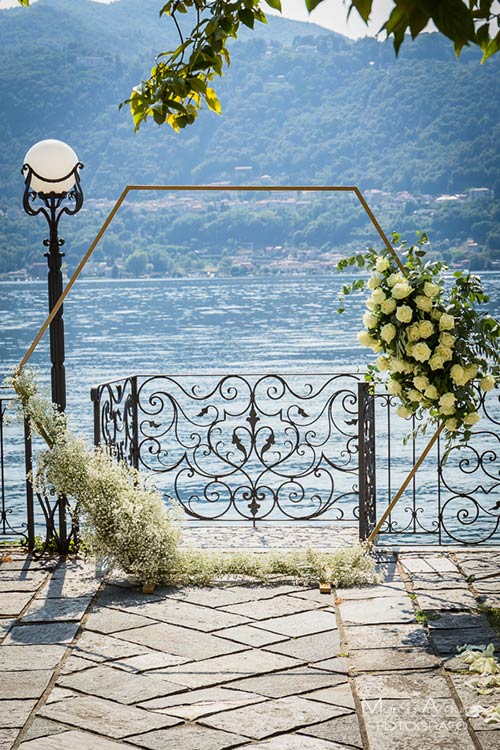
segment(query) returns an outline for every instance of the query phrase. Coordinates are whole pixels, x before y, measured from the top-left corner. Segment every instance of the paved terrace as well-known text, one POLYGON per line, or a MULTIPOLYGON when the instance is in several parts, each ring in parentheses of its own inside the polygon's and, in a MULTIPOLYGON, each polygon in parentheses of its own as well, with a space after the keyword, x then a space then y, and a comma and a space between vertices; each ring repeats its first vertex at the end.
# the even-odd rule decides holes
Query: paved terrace
MULTIPOLYGON (((473 704, 491 705, 500 701, 500 694, 480 696, 465 685, 464 664, 455 657, 457 644, 500 642, 477 605, 500 607, 500 552, 388 553, 379 555, 384 583, 369 588, 336 590, 332 595, 321 595, 317 589, 283 583, 273 586, 224 583, 213 588, 159 589, 146 596, 123 579, 96 577, 95 569, 81 561, 39 561, 14 552, 0 563, 0 750, 115 750, 119 747, 161 750, 224 750, 231 748, 259 748, 263 750, 405 750, 409 748, 449 750, 500 749, 500 725, 489 725, 479 718, 467 718, 473 704), (437 617, 422 625, 418 610, 433 612, 437 617)), ((252 546, 261 534, 264 546, 272 531, 248 537, 252 546)))

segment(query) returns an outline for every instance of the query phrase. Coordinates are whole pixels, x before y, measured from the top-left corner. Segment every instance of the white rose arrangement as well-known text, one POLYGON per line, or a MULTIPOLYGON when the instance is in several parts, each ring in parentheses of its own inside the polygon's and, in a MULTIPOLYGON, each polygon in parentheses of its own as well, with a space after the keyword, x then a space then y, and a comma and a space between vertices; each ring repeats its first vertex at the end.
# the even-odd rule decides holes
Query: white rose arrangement
POLYGON ((498 340, 500 336, 500 323, 485 312, 478 311, 477 306, 489 302, 478 276, 458 271, 449 279, 444 263, 425 261, 427 236, 422 234, 415 245, 409 246, 394 233, 393 242, 400 245, 399 252, 403 260, 390 247, 379 253, 372 249, 342 261, 338 264, 339 271, 355 265, 371 271, 368 281, 361 279, 343 286, 341 300, 348 294, 366 287, 372 292, 366 301, 367 311, 363 317, 364 329, 358 333, 358 341, 380 355, 368 369, 367 379, 372 382, 384 382, 389 393, 399 399, 398 414, 405 419, 417 415, 424 431, 429 422, 436 425, 444 423, 447 439, 469 439, 471 429, 480 419, 479 408, 482 394, 493 389, 500 378, 498 340))

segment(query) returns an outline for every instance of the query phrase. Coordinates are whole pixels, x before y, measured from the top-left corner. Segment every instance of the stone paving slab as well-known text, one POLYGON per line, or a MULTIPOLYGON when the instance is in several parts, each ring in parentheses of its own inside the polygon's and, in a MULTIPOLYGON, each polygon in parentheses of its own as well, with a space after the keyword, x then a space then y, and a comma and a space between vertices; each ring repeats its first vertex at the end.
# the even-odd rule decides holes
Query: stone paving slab
POLYGON ((334 706, 311 701, 295 696, 266 701, 256 708, 249 706, 218 714, 205 719, 203 723, 215 728, 231 732, 237 732, 253 739, 263 739, 279 732, 284 732, 299 728, 314 722, 320 722, 331 718, 343 712, 334 706))
POLYGON ((362 701, 363 714, 368 737, 370 750, 410 750, 418 744, 419 750, 475 750, 475 746, 459 713, 456 705, 452 699, 436 699, 431 701, 397 700, 386 699, 362 701))
POLYGON ((153 624, 151 619, 131 612, 114 609, 110 607, 93 607, 87 618, 85 626, 87 630, 95 631, 101 633, 108 634, 153 624))
POLYGON ((352 652, 350 661, 352 669, 356 672, 397 671, 411 669, 430 669, 435 668, 440 665, 440 659, 432 651, 430 647, 426 649, 422 648, 406 648, 374 649, 356 650, 352 652))
POLYGON ((18 575, 13 572, 9 574, 2 574, 2 571, 0 567, 0 594, 7 593, 31 592, 32 593, 36 592, 40 587, 49 574, 45 572, 33 573, 26 577, 18 575))
POLYGON ((70 698, 45 706, 38 712, 40 716, 55 720, 62 720, 68 724, 116 739, 124 738, 130 735, 178 724, 180 720, 162 714, 158 714, 127 705, 123 705, 97 697, 87 696, 70 698))
POLYGON ((22 611, 32 599, 32 592, 9 592, 7 593, 0 593, 0 614, 4 617, 19 616, 22 611))
POLYGON ((90 604, 92 596, 81 596, 83 597, 45 598, 36 597, 32 602, 28 612, 22 617, 23 623, 35 622, 72 621, 80 621, 85 613, 90 604))
POLYGON ((142 645, 123 640, 110 636, 89 631, 84 631, 79 638, 75 646, 74 655, 93 661, 98 662, 121 659, 126 660, 127 658, 143 654, 151 653, 152 649, 142 645))
POLYGON ((167 714, 191 721, 207 715, 251 704, 259 703, 265 700, 264 696, 242 690, 236 690, 217 686, 211 688, 192 690, 175 695, 158 698, 140 703, 139 707, 167 714))
MULTIPOLYGON (((242 616, 247 620, 267 620, 276 617, 281 617, 311 610, 316 604, 309 600, 283 595, 272 598, 264 599, 254 602, 250 602, 224 607, 224 612, 230 612, 242 616)), ((327 603, 322 602, 323 605, 327 603)))
POLYGON ((281 654, 295 658, 308 663, 312 663, 339 656, 340 650, 340 636, 338 630, 331 630, 322 633, 290 638, 283 642, 266 646, 264 650, 281 654))
POLYGON ((248 623, 249 618, 236 613, 230 613, 227 608, 226 611, 219 610, 216 619, 212 608, 172 599, 166 599, 162 601, 147 603, 127 610, 158 621, 190 628, 208 633, 215 630, 248 623))
POLYGON ((363 748, 363 744, 360 732, 358 719, 355 713, 351 713, 346 715, 345 714, 324 722, 318 723, 300 730, 301 734, 312 736, 321 739, 339 743, 341 745, 359 749, 363 748))
POLYGON ((434 555, 430 554, 420 555, 410 555, 402 553, 398 556, 401 563, 406 570, 410 573, 457 573, 457 566, 447 555, 434 555))
POLYGON ((223 750, 241 745, 246 738, 238 734, 223 731, 194 724, 184 724, 166 731, 155 731, 129 738, 128 741, 145 748, 153 750, 223 750))
POLYGON ((250 625, 242 625, 217 631, 217 635, 227 639, 235 641, 246 646, 259 647, 288 641, 287 636, 274 633, 254 627, 250 625))
POLYGON ((2 618, 1 620, 0 618, 0 640, 3 638, 15 622, 15 619, 2 618))
POLYGON ((259 676, 253 676, 230 683, 230 687, 237 690, 249 691, 266 697, 277 698, 300 694, 330 686, 335 682, 330 672, 305 666, 301 666, 281 672, 276 672, 259 676))
POLYGON ((19 746, 24 750, 68 750, 69 747, 72 750, 117 750, 124 745, 86 732, 74 730, 53 734, 49 737, 42 737, 24 742, 19 746))
POLYGON ((489 554, 485 555, 480 552, 473 554, 456 553, 456 556, 458 564, 465 575, 469 577, 473 580, 477 580, 492 576, 498 576, 500 565, 500 555, 496 554, 489 554))
POLYGON ((260 750, 341 750, 339 749, 351 750, 352 746, 343 745, 312 737, 309 737, 302 734, 286 734, 261 742, 253 743, 246 747, 257 748, 260 750))
POLYGON ((11 750, 12 745, 19 733, 19 729, 0 728, 0 750, 11 750))
POLYGON ((454 589, 446 591, 442 590, 435 593, 417 591, 417 598, 420 608, 425 611, 431 611, 436 610, 440 611, 447 610, 468 610, 477 607, 477 603, 475 598, 471 592, 466 589, 454 589))
POLYGON ((167 679, 193 689, 224 683, 247 677, 290 668, 297 666, 297 660, 278 654, 267 653, 257 649, 247 651, 234 654, 228 654, 221 656, 157 670, 150 674, 160 675, 167 679))
MULTIPOLYGON (((309 700, 316 700, 328 703, 355 711, 355 702, 350 685, 347 681, 342 681, 335 685, 309 692, 304 696, 309 700)), ((340 680, 345 680, 344 676, 339 676, 340 680)))
POLYGON ((0 679, 0 697, 2 700, 7 699, 18 699, 39 698, 47 686, 53 674, 52 669, 46 670, 20 671, 2 671, 0 679))
POLYGON ((431 631, 443 629, 482 629, 490 627, 485 615, 477 612, 442 611, 438 613, 435 618, 429 618, 428 622, 428 626, 431 631))
POLYGON ((409 647, 420 647, 427 649, 429 645, 429 641, 426 630, 419 625, 410 623, 411 624, 392 624, 347 626, 345 632, 347 642, 350 650, 366 649, 367 648, 375 649, 409 647))
POLYGON ((47 719, 36 717, 32 722, 23 737, 24 741, 26 741, 43 737, 43 738, 60 733, 68 731, 68 727, 58 722, 47 719))
POLYGON ((31 646, 5 645, 5 640, 0 647, 0 671, 25 671, 54 669, 62 658, 66 648, 64 645, 37 645, 31 646))
POLYGON ((450 590, 468 590, 468 585, 462 574, 457 571, 456 573, 420 573, 411 575, 412 588, 414 592, 450 590))
POLYGON ((297 637, 333 630, 337 628, 335 613, 334 609, 323 609, 314 611, 308 611, 281 617, 277 617, 267 620, 263 620, 255 621, 255 627, 264 629, 276 633, 296 638, 297 637))
POLYGON ((29 716, 37 701, 35 700, 0 700, 0 728, 4 729, 15 728, 22 728, 29 716))
POLYGON ((283 533, 286 527, 281 524, 272 525, 262 524, 254 528, 249 527, 250 524, 217 526, 211 524, 204 526, 197 522, 191 524, 187 522, 183 528, 182 545, 188 547, 225 550, 289 550, 294 551, 298 548, 312 547, 316 550, 329 551, 358 544, 358 529, 356 524, 322 524, 315 527, 310 525, 300 525, 296 523, 288 527, 292 533, 283 533))
POLYGON ((207 657, 219 656, 245 650, 245 646, 213 635, 166 623, 160 622, 148 626, 124 631, 115 634, 115 638, 129 643, 133 643, 187 658, 196 659, 207 657))
POLYGON ((500 651, 500 635, 490 627, 473 629, 453 629, 449 630, 441 629, 432 631, 432 640, 435 647, 440 654, 456 654, 458 647, 468 644, 473 644, 477 645, 493 643, 497 652, 500 651))
POLYGON ((352 588, 337 589, 337 598, 343 600, 359 600, 393 596, 401 598, 402 595, 406 594, 406 589, 403 581, 392 581, 379 585, 368 586, 352 588))
POLYGON ((79 628, 79 622, 68 622, 65 621, 61 622, 22 624, 12 627, 4 641, 4 645, 19 645, 24 644, 28 645, 55 644, 69 643, 73 640, 79 628))
POLYGON ((447 698, 451 697, 450 689, 446 680, 442 674, 436 670, 421 672, 411 670, 406 672, 372 673, 364 673, 356 676, 356 685, 358 694, 361 699, 385 698, 390 699, 410 699, 447 698))
POLYGON ((411 602, 408 597, 394 597, 382 597, 366 600, 356 600, 341 602, 339 605, 342 619, 345 625, 354 624, 383 624, 411 622, 415 622, 414 610, 411 602))
POLYGON ((61 686, 84 693, 110 699, 125 704, 132 704, 170 694, 182 691, 184 687, 174 682, 163 679, 159 676, 146 676, 122 671, 103 665, 59 678, 57 684, 61 686))

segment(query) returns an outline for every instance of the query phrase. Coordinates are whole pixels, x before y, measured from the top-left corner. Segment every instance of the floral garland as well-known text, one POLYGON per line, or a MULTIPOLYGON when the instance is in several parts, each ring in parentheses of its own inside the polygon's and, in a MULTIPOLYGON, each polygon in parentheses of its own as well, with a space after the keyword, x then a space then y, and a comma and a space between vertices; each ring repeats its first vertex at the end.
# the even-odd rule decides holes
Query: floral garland
MULTIPOLYGON (((399 399, 398 415, 406 419, 414 415, 422 421, 422 432, 428 423, 443 424, 448 439, 459 437, 466 441, 470 436, 471 428, 481 419, 478 410, 483 393, 493 389, 500 375, 498 348, 500 324, 495 318, 477 310, 475 306, 489 302, 478 276, 458 271, 453 274, 451 286, 446 287, 449 280, 445 275, 448 269, 443 263, 426 261, 423 246, 429 242, 427 236, 422 234, 415 245, 409 246, 393 233, 393 243, 400 243, 402 262, 390 247, 379 253, 372 249, 342 261, 337 265, 340 271, 350 266, 367 267, 371 273, 366 285, 372 293, 366 301, 367 310, 363 316, 364 329, 358 333, 358 341, 379 355, 375 364, 368 367, 367 379, 372 382, 385 382, 388 392, 399 399)), ((365 287, 365 279, 360 279, 343 287, 341 297, 365 287)))
POLYGON ((37 456, 33 484, 40 493, 62 495, 72 498, 80 520, 86 550, 148 585, 210 585, 224 576, 249 577, 264 581, 273 581, 279 576, 302 581, 329 581, 338 586, 348 587, 377 583, 379 579, 374 560, 362 544, 328 553, 305 549, 286 554, 275 552, 261 554, 247 553, 219 554, 180 548, 182 532, 177 512, 166 509, 161 494, 153 488, 148 488, 139 473, 104 449, 92 449, 68 429, 65 416, 39 392, 33 372, 24 369, 15 374, 10 383, 18 395, 25 415, 33 428, 46 442, 47 448, 37 456))

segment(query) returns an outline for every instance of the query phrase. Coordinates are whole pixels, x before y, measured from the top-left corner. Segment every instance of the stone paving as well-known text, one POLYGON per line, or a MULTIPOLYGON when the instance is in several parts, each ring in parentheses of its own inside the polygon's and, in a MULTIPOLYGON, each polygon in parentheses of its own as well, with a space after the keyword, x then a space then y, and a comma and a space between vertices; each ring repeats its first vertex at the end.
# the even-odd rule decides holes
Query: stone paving
POLYGON ((227 581, 213 588, 161 589, 146 595, 122 578, 97 576, 93 568, 81 561, 35 560, 16 551, 4 556, 0 566, 0 750, 115 750, 119 747, 164 750, 221 750, 250 747, 265 750, 431 750, 500 750, 500 726, 475 717, 473 706, 500 703, 500 693, 479 696, 468 686, 463 663, 456 657, 458 644, 495 642, 500 650, 500 633, 489 624, 484 608, 500 608, 500 552, 467 551, 378 553, 382 583, 362 589, 339 589, 326 596, 317 589, 286 582, 267 586, 227 581))

